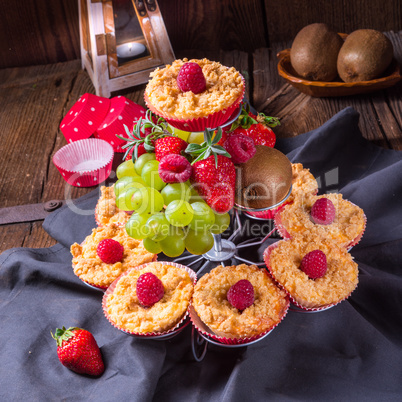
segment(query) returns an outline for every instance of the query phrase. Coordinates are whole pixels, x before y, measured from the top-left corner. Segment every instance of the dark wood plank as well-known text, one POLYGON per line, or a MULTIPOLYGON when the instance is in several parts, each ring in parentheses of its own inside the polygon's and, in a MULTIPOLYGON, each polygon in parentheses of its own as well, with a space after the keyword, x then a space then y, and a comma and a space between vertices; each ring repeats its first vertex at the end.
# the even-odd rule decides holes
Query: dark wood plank
POLYGON ((317 22, 321 22, 329 24, 332 28, 338 32, 350 33, 354 30, 364 28, 376 29, 382 31, 398 30, 402 29, 402 4, 401 0, 370 1, 369 5, 365 0, 345 0, 334 2, 323 0, 309 0, 305 1, 291 0, 282 1, 268 0, 264 1, 267 19, 267 27, 270 43, 286 40, 292 40, 300 29, 309 24, 317 22))

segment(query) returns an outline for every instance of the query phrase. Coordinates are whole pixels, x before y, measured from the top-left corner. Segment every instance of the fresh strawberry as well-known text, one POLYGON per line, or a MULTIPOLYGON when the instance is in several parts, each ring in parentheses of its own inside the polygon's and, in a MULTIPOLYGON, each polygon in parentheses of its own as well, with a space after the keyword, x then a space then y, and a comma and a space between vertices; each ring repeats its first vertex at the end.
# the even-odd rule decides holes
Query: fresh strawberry
POLYGON ((188 62, 183 64, 179 71, 177 78, 177 83, 181 91, 186 92, 191 91, 195 94, 205 91, 206 87, 206 81, 201 67, 197 63, 193 62, 188 62))
MULTIPOLYGON (((137 154, 135 159, 139 158, 142 154, 146 153, 145 147, 143 143, 139 143, 137 149, 137 154)), ((131 149, 125 157, 124 161, 125 160, 131 160, 132 158, 132 154, 134 150, 135 149, 131 149)))
POLYGON ((124 251, 124 246, 117 241, 113 239, 107 238, 109 239, 104 239, 100 241, 97 247, 97 254, 101 260, 105 263, 110 264, 115 264, 123 259, 124 251))
POLYGON ((222 133, 220 128, 212 139, 212 132, 207 129, 204 133, 206 140, 203 144, 191 144, 187 147, 186 152, 197 157, 192 163, 193 169, 192 174, 190 179, 194 187, 212 209, 218 213, 227 213, 234 205, 235 186, 236 176, 235 167, 229 155, 225 149, 217 144, 221 139, 222 133))
POLYGON ((150 272, 145 273, 140 275, 137 280, 136 287, 136 293, 139 300, 142 305, 146 307, 150 307, 161 299, 164 295, 164 287, 160 279, 154 274, 150 272))
POLYGON ((72 327, 66 329, 63 325, 62 329, 56 328, 55 335, 51 334, 57 343, 57 353, 60 361, 64 366, 77 373, 86 374, 93 376, 100 376, 104 371, 104 362, 103 362, 100 350, 93 335, 88 331, 80 328, 72 327))
POLYGON ((325 197, 317 199, 313 205, 310 212, 311 219, 315 224, 326 225, 330 224, 334 221, 336 214, 336 210, 334 205, 331 200, 325 197))
POLYGON ((185 150, 188 144, 187 142, 182 139, 178 137, 168 135, 163 137, 159 138, 155 141, 155 150, 156 160, 161 161, 164 156, 171 154, 176 154, 181 155, 185 150))
POLYGON ((156 160, 160 161, 165 156, 169 154, 183 154, 187 146, 187 142, 180 138, 171 134, 167 129, 167 122, 161 117, 157 118, 149 109, 144 118, 141 118, 135 123, 132 134, 125 125, 126 132, 129 138, 126 138, 118 135, 117 137, 126 141, 128 143, 121 148, 127 149, 124 159, 130 154, 134 155, 135 161, 143 152, 154 152, 156 155, 156 160))
POLYGON ((229 289, 227 293, 227 299, 232 306, 241 311, 251 306, 254 302, 254 288, 250 281, 243 279, 238 281, 233 285, 229 289))
POLYGON ((322 251, 317 249, 310 252, 306 254, 303 258, 301 262, 300 269, 311 279, 315 279, 324 276, 327 270, 327 261, 325 253, 322 251))
POLYGON ((252 138, 255 145, 262 145, 270 147, 274 147, 276 141, 276 137, 271 127, 274 127, 280 124, 279 119, 274 117, 267 116, 262 113, 260 113, 256 116, 249 111, 249 106, 244 106, 243 103, 241 113, 235 122, 231 126, 230 128, 226 130, 228 134, 243 134, 252 138))

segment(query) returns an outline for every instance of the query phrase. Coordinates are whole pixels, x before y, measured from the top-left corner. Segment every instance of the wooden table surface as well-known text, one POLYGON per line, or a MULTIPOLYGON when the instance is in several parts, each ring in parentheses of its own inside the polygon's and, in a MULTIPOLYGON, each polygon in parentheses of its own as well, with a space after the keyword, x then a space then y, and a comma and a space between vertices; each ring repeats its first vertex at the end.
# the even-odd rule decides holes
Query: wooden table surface
MULTIPOLYGON (((52 162, 52 155, 67 142, 58 127, 62 118, 84 92, 94 93, 94 89, 86 71, 81 70, 80 59, 69 62, 48 65, 6 69, 0 70, 0 149, 2 157, 0 161, 0 208, 45 202, 55 199, 65 199, 66 193, 75 199, 93 190, 93 188, 75 188, 66 184, 52 162)), ((295 136, 318 127, 342 109, 351 106, 360 113, 360 128, 364 137, 378 145, 389 149, 402 150, 402 82, 389 89, 369 94, 332 98, 314 98, 299 92, 277 74, 277 52, 290 47, 291 43, 277 43, 271 48, 261 48, 250 54, 238 51, 205 52, 195 51, 180 52, 176 57, 199 58, 206 57, 212 60, 217 60, 228 66, 234 66, 245 75, 247 84, 246 95, 257 111, 281 118, 281 126, 274 129, 277 137, 295 136)), ((48 247, 56 243, 42 228, 43 220, 32 222, 0 225, 0 252, 13 247, 48 247)), ((402 31, 386 33, 393 43, 396 60, 402 65, 402 31)), ((143 96, 145 84, 120 93, 138 104, 144 105, 143 96)), ((121 154, 117 154, 114 166, 118 163, 121 154)))

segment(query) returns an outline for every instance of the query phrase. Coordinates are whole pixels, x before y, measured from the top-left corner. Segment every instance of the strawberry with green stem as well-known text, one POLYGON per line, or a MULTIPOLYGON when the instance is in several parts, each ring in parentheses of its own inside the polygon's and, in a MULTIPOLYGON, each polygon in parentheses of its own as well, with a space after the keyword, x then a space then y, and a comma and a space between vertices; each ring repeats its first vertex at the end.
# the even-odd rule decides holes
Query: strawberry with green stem
POLYGON ((117 137, 128 142, 122 148, 127 150, 123 158, 124 160, 130 152, 133 154, 133 159, 137 159, 139 155, 139 150, 143 147, 146 153, 155 152, 157 161, 159 161, 166 155, 174 153, 175 154, 182 154, 187 146, 187 142, 180 138, 171 134, 167 129, 167 122, 161 117, 157 117, 148 109, 144 118, 140 118, 133 127, 133 131, 131 133, 126 125, 124 125, 128 138, 118 135, 117 137))
POLYGON ((257 116, 251 113, 249 104, 242 104, 242 109, 238 118, 232 124, 229 129, 225 130, 228 136, 235 134, 243 134, 251 137, 256 145, 262 145, 270 147, 274 147, 276 141, 276 137, 272 129, 274 127, 280 125, 280 120, 276 117, 267 116, 259 112, 257 116))
POLYGON ((72 327, 67 329, 63 326, 61 329, 57 328, 54 335, 51 333, 52 337, 57 341, 57 353, 60 361, 64 366, 77 373, 86 374, 93 376, 98 376, 104 373, 104 364, 100 350, 93 335, 88 331, 80 328, 72 327))
POLYGON ((229 211, 234 205, 235 186, 236 176, 235 167, 230 158, 230 154, 221 146, 217 144, 222 139, 222 131, 219 127, 215 134, 212 130, 205 129, 204 136, 205 141, 201 144, 189 144, 185 152, 193 156, 191 181, 194 187, 207 203, 215 212, 223 214, 229 211))

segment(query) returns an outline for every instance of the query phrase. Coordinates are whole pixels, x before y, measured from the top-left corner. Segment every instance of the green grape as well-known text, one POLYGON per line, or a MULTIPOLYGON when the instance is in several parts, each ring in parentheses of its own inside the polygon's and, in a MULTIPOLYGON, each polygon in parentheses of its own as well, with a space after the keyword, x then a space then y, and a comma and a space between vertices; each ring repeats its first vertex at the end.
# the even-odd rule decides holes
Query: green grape
POLYGON ((212 248, 214 244, 214 240, 213 236, 210 232, 206 230, 196 231, 189 229, 185 238, 185 246, 187 250, 191 253, 196 255, 200 255, 206 253, 212 248))
POLYGON ((219 234, 222 233, 229 227, 230 223, 230 217, 229 213, 219 214, 214 212, 215 216, 215 222, 210 229, 211 233, 215 234, 219 234))
POLYGON ((144 248, 149 252, 155 254, 159 254, 161 251, 162 253, 162 248, 159 242, 152 240, 149 238, 144 238, 143 241, 144 248))
POLYGON ((139 176, 125 176, 115 182, 114 187, 114 191, 117 198, 121 193, 126 191, 131 188, 134 188, 145 187, 146 185, 142 178, 139 176))
POLYGON ((188 137, 186 141, 190 144, 191 143, 201 144, 205 141, 204 138, 204 132, 191 132, 188 137))
POLYGON ((181 255, 185 250, 184 235, 181 229, 180 232, 178 230, 172 230, 166 238, 160 241, 160 245, 164 254, 169 257, 177 257, 181 255))
POLYGON ((149 236, 149 232, 146 226, 146 223, 150 216, 150 214, 143 214, 133 213, 130 218, 126 224, 126 230, 129 236, 135 239, 141 240, 149 236))
POLYGON ((190 186, 186 183, 170 183, 165 186, 161 191, 166 206, 171 202, 175 200, 180 200, 189 201, 190 197, 190 186))
POLYGON ((136 171, 135 170, 134 164, 132 160, 128 160, 123 162, 117 167, 116 172, 117 178, 119 179, 123 177, 131 176, 138 177, 138 175, 136 171))
POLYGON ((164 203, 162 195, 158 191, 153 188, 149 187, 144 187, 137 190, 133 195, 131 201, 133 207, 136 212, 141 214, 150 212, 153 213, 159 212, 163 209, 164 203))
POLYGON ((191 184, 190 189, 190 198, 189 202, 191 203, 198 202, 203 202, 204 200, 202 196, 198 193, 195 186, 191 184))
POLYGON ((148 186, 152 187, 160 191, 161 190, 166 186, 166 184, 160 177, 158 171, 159 162, 156 160, 152 160, 145 163, 145 164, 142 169, 141 176, 142 178, 148 186))
POLYGON ((165 215, 170 224, 174 226, 181 227, 187 226, 192 220, 194 214, 193 209, 189 203, 189 202, 181 200, 174 200, 168 204, 165 211, 165 215))
POLYGON ((170 225, 165 216, 163 212, 158 213, 154 214, 147 220, 146 225, 150 233, 149 238, 155 241, 160 241, 168 236, 169 232, 170 225))
POLYGON ((156 158, 155 153, 144 153, 135 161, 134 165, 135 169, 139 176, 140 175, 144 166, 148 161, 155 160, 156 158))
POLYGON ((194 213, 193 219, 188 226, 193 230, 198 231, 207 229, 213 225, 215 221, 215 214, 213 210, 204 202, 195 202, 190 204, 193 209, 194 213))
POLYGON ((138 187, 132 187, 126 191, 119 193, 119 194, 118 198, 117 196, 115 202, 117 207, 122 210, 125 211, 132 211, 135 209, 134 208, 131 201, 133 194, 140 188, 138 187))

